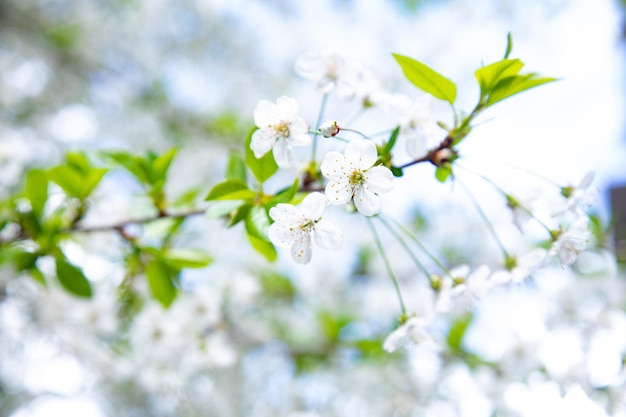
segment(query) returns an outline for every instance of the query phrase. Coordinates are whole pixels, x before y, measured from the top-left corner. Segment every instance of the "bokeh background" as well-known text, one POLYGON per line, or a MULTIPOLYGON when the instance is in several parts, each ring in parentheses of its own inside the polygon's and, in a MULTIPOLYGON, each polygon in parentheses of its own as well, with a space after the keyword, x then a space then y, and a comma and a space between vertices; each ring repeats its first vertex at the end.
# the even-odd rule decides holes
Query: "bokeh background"
MULTIPOLYGON (((0 5, 0 197, 16 193, 27 169, 59 163, 67 150, 125 149, 135 152, 181 147, 166 188, 173 197, 195 188, 201 198, 223 175, 228 150, 240 149, 253 122, 252 113, 257 101, 287 95, 298 99, 302 115, 314 121, 322 99, 310 83, 294 74, 294 62, 300 54, 333 46, 378 75, 395 91, 416 94, 391 56, 393 52, 421 59, 459 84, 459 108, 471 109, 478 92, 473 73, 480 65, 502 58, 508 31, 513 35, 513 56, 522 58, 528 69, 560 80, 506 101, 486 113, 461 152, 475 168, 511 187, 532 188, 534 179, 509 168, 516 165, 564 184, 576 184, 592 169, 601 195, 595 210, 604 224, 620 220, 611 214, 610 188, 626 184, 625 83, 626 6, 618 0, 475 0, 323 0, 314 2, 234 0, 137 1, 4 0, 0 5)), ((0 415, 15 417, 65 416, 332 416, 541 416, 546 415, 625 416, 626 298, 620 267, 611 259, 610 245, 594 250, 579 269, 546 271, 533 286, 487 299, 466 340, 468 351, 498 366, 477 366, 465 357, 451 357, 434 348, 417 349, 408 354, 387 355, 378 348, 393 325, 395 301, 381 264, 372 258, 367 234, 355 229, 344 250, 331 254, 318 253, 310 267, 294 269, 287 253, 272 267, 216 222, 206 225, 200 220, 192 222, 180 239, 202 243, 219 262, 185 277, 190 291, 167 313, 148 304, 119 341, 114 290, 89 302, 78 301, 59 291, 43 291, 3 270, 0 309, 0 415), (198 335, 206 337, 206 325, 218 328, 196 349, 198 335)), ((479 221, 451 221, 449 212, 468 203, 451 199, 424 166, 407 175, 385 203, 385 211, 406 222, 424 221, 424 239, 448 261, 490 262, 493 246, 474 244, 479 221)), ((96 224, 128 219, 143 210, 137 186, 122 173, 112 172, 99 189, 87 221, 96 224)), ((108 236, 76 243, 73 250, 91 279, 105 288, 123 272, 108 236)), ((327 117, 348 118, 354 111, 338 101, 329 103, 327 117)), ((411 304, 420 308, 417 294, 411 304)))

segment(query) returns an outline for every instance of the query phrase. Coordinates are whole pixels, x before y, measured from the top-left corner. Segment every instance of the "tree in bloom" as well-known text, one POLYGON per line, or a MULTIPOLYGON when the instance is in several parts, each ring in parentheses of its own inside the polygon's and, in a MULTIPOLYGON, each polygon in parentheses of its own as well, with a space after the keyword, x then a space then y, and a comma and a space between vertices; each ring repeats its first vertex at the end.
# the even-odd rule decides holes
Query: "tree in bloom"
POLYGON ((279 167, 286 168, 292 164, 294 159, 292 146, 307 146, 312 142, 308 132, 309 126, 305 120, 298 115, 298 105, 296 100, 287 96, 280 96, 275 104, 263 99, 257 105, 254 111, 254 122, 259 129, 253 133, 250 147, 258 159, 271 150, 279 167))
POLYGON ((297 263, 306 264, 310 262, 312 254, 312 237, 320 247, 330 250, 337 249, 342 241, 342 236, 339 230, 332 223, 322 220, 322 215, 328 204, 326 197, 322 193, 315 192, 306 196, 300 205, 296 206, 289 204, 281 203, 270 209, 269 215, 275 222, 269 227, 268 235, 271 242, 280 247, 291 247, 291 253, 293 258, 297 263))
POLYGON ((363 139, 355 139, 348 143, 344 154, 334 151, 328 152, 321 164, 321 172, 329 181, 325 188, 325 192, 330 204, 337 205, 346 204, 353 200, 358 211, 365 216, 371 216, 380 212, 381 208, 380 200, 377 194, 389 192, 393 186, 393 173, 385 166, 374 166, 378 157, 376 146, 372 141, 363 139))

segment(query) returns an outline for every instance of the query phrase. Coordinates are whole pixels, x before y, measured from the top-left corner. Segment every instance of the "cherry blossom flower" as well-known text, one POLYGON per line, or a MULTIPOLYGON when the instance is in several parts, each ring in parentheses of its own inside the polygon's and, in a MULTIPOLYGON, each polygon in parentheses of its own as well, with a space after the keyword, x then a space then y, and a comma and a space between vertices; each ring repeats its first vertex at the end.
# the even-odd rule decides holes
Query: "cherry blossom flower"
POLYGON ((422 317, 412 317, 403 324, 388 335, 383 344, 383 349, 388 352, 393 352, 407 346, 416 345, 420 343, 433 341, 432 337, 427 330, 427 327, 432 323, 429 319, 422 317))
POLYGON ((470 273, 470 268, 467 264, 452 269, 450 272, 454 280, 451 286, 446 286, 439 294, 437 305, 437 310, 442 312, 452 310, 460 312, 466 312, 470 310, 478 300, 485 296, 488 292, 495 284, 490 278, 490 271, 487 265, 480 266, 470 273))
POLYGON ((406 140, 406 147, 409 155, 416 158, 423 156, 426 152, 429 145, 430 139, 435 137, 438 132, 436 128, 437 127, 431 111, 432 96, 429 94, 423 94, 414 100, 403 94, 394 94, 388 100, 388 105, 390 113, 395 115, 401 128, 400 133, 406 140))
POLYGON ((558 255, 561 266, 564 267, 572 265, 575 261, 580 251, 584 250, 586 248, 589 241, 590 233, 588 227, 588 218, 584 217, 580 217, 570 225, 566 231, 559 232, 549 252, 549 254, 553 256, 558 255))
POLYGON ((326 187, 325 192, 330 204, 337 205, 346 204, 353 200, 358 211, 365 216, 371 216, 380 212, 381 208, 380 200, 377 194, 389 192, 393 186, 393 175, 387 167, 381 166, 374 166, 378 157, 376 146, 373 142, 363 139, 355 139, 348 143, 344 154, 334 151, 328 152, 321 164, 321 173, 330 180, 326 187))
POLYGON ((598 190, 591 187, 595 176, 595 171, 590 171, 582 179, 578 186, 567 186, 561 188, 561 195, 566 198, 566 201, 556 209, 553 213, 554 216, 570 211, 575 214, 579 212, 585 213, 587 210, 595 204, 598 198, 598 190))
POLYGON ((328 93, 335 90, 342 99, 348 100, 353 98, 355 94, 355 88, 359 83, 361 71, 357 65, 347 62, 337 50, 331 48, 315 53, 310 52, 303 54, 296 59, 295 68, 296 72, 304 78, 314 81, 318 90, 323 93, 328 93))
POLYGON ((342 236, 339 230, 333 224, 321 219, 323 213, 328 204, 326 197, 322 193, 314 192, 305 197, 299 206, 281 203, 270 209, 269 215, 275 222, 269 227, 268 235, 271 242, 278 246, 285 247, 291 247, 291 253, 293 258, 297 263, 306 264, 310 262, 312 254, 312 236, 318 246, 330 250, 337 249, 342 241, 342 236))
POLYGON ((292 164, 294 159, 292 146, 307 146, 312 142, 308 132, 309 126, 298 114, 298 105, 295 99, 284 96, 278 98, 276 104, 263 99, 258 103, 254 111, 254 122, 259 129, 254 132, 250 145, 257 159, 263 156, 272 149, 278 167, 287 168, 292 164))

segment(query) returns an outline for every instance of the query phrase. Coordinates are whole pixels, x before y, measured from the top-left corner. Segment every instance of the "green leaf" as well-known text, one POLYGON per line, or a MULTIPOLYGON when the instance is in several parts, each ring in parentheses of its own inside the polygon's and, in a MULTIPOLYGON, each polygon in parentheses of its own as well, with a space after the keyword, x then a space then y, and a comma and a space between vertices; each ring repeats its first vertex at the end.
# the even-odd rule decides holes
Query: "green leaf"
POLYGON ((252 200, 257 194, 257 193, 249 189, 246 183, 237 179, 229 179, 215 185, 211 190, 205 199, 206 200, 252 200))
POLYGON ((277 253, 275 248, 273 244, 267 240, 261 239, 252 235, 248 234, 247 235, 252 247, 260 254, 265 257, 268 261, 273 262, 277 259, 277 253))
POLYGON ((217 201, 211 204, 205 212, 206 218, 216 218, 228 215, 238 209, 243 203, 239 200, 234 200, 230 201, 226 200, 227 201, 217 201))
POLYGON ((451 174, 452 176, 452 170, 450 165, 448 164, 444 164, 436 168, 435 177, 436 177, 438 181, 442 182, 442 183, 446 181, 451 174))
POLYGON ((253 206, 251 203, 244 203, 238 207, 230 213, 230 220, 226 227, 231 227, 238 223, 246 218, 249 212, 253 206))
POLYGON ((512 36, 511 32, 508 32, 507 35, 507 44, 504 56, 504 59, 507 59, 509 57, 512 50, 513 44, 512 36))
POLYGON ((465 334, 468 328, 471 323, 473 317, 471 314, 467 314, 467 315, 461 318, 454 322, 448 334, 447 341, 448 345, 453 352, 462 351, 462 342, 465 334))
POLYGON ((177 294, 177 289, 170 276, 170 271, 167 266, 162 260, 155 258, 147 263, 145 271, 148 284, 153 297, 165 308, 169 307, 174 300, 177 294))
POLYGON ((386 143, 384 147, 383 153, 386 155, 390 154, 395 144, 400 131, 400 126, 397 126, 392 132, 389 139, 386 143))
POLYGON ((161 181, 165 182, 167 175, 168 170, 178 150, 177 148, 173 148, 152 160, 150 165, 151 179, 151 183, 154 184, 161 181))
POLYGON ((231 152, 229 158, 225 177, 228 179, 234 179, 239 180, 243 182, 247 182, 246 168, 244 160, 239 153, 231 152))
POLYGON ((523 68, 524 64, 518 59, 505 59, 483 67, 475 71, 475 76, 480 86, 481 97, 488 95, 497 83, 501 80, 508 77, 515 76, 523 68))
POLYGON ((37 219, 41 218, 48 195, 48 181, 45 172, 41 170, 33 169, 28 172, 26 181, 25 196, 30 202, 33 214, 37 219))
POLYGON ((245 162, 252 172, 257 181, 262 184, 263 183, 277 172, 278 168, 273 155, 273 152, 269 152, 262 157, 257 159, 254 154, 250 146, 253 134, 258 129, 255 127, 250 132, 246 140, 245 157, 245 162))
POLYGON ((268 298, 277 299, 282 299, 292 301, 296 293, 296 289, 292 282, 288 277, 275 273, 267 273, 262 275, 261 276, 261 287, 262 291, 268 298))
POLYGON ((183 268, 203 268, 209 265, 214 260, 206 252, 197 249, 183 248, 179 248, 175 249, 169 249, 164 251, 162 255, 163 261, 172 268, 179 270, 183 268))
POLYGON ((556 78, 548 77, 541 77, 534 73, 519 75, 502 79, 494 87, 488 98, 487 103, 488 106, 519 93, 543 84, 556 81, 556 78))
POLYGON ((82 297, 90 298, 92 295, 92 289, 88 280, 82 271, 82 270, 70 263, 61 255, 56 255, 56 272, 58 280, 66 290, 75 295, 82 297))
POLYGON ((270 199, 266 206, 268 209, 280 203, 290 203, 297 193, 299 188, 299 178, 296 178, 290 187, 287 188, 280 191, 270 199))
POLYGON ((264 207, 258 206, 253 206, 246 215, 245 220, 245 225, 247 233, 260 239, 267 240, 267 232, 270 224, 270 220, 267 212, 264 207))
POLYGON ((135 177, 140 183, 148 185, 151 184, 151 178, 147 164, 147 161, 140 157, 124 152, 108 152, 103 155, 103 157, 113 163, 120 166, 125 169, 135 177))
POLYGON ((409 81, 419 88, 437 98, 447 101, 453 105, 456 98, 456 85, 450 80, 426 65, 414 59, 398 54, 392 54, 403 70, 404 74, 409 81))
POLYGON ((53 168, 48 171, 48 178, 52 181, 59 185, 68 196, 78 198, 82 195, 82 189, 81 185, 82 177, 81 173, 73 169, 66 165, 62 165, 53 168))

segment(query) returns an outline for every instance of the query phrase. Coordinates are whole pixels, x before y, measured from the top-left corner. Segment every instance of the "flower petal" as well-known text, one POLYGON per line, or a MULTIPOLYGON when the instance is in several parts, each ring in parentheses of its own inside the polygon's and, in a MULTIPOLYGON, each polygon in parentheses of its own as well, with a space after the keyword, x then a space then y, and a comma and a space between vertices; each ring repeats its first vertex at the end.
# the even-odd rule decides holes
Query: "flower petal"
POLYGON ((276 141, 276 134, 274 130, 266 128, 261 128, 253 133, 250 146, 256 158, 260 158, 266 154, 274 145, 276 141))
POLYGON ((347 180, 340 182, 330 182, 326 185, 325 192, 327 198, 330 204, 335 205, 339 205, 346 204, 352 199, 353 193, 353 189, 347 180))
POLYGON ((280 120, 290 123, 294 121, 298 118, 298 105, 296 100, 292 98, 286 96, 282 96, 277 99, 277 115, 280 120))
POLYGON ((293 258, 297 263, 302 264, 306 264, 310 262, 312 255, 312 249, 311 236, 309 232, 300 237, 302 238, 296 240, 291 248, 291 253, 293 258))
POLYGON ((294 242, 300 240, 302 237, 302 231, 297 223, 282 221, 272 223, 268 229, 268 237, 273 244, 280 247, 288 247, 292 246, 294 242))
POLYGON ((387 167, 381 166, 377 166, 371 168, 365 172, 365 186, 371 191, 377 193, 386 193, 390 191, 393 187, 394 176, 391 171, 387 167))
POLYGON ((364 188, 358 188, 354 196, 354 202, 357 209, 360 213, 366 216, 371 216, 377 214, 381 211, 381 205, 379 197, 375 194, 368 190, 364 188))
POLYGON ((358 161, 358 165, 356 168, 366 169, 371 167, 376 161, 378 157, 376 146, 371 140, 359 139, 354 139, 346 145, 344 154, 346 159, 350 161, 358 161))
POLYGON ((339 229, 333 224, 327 221, 321 220, 315 224, 314 231, 314 237, 316 244, 324 249, 328 250, 332 250, 336 249, 340 247, 343 239, 342 235, 339 229))
POLYGON ((291 166, 294 160, 293 151, 288 141, 283 138, 279 138, 275 143, 273 148, 273 152, 274 158, 277 164, 281 168, 287 168, 291 166))
POLYGON ((283 221, 287 220, 294 221, 298 222, 301 215, 297 208, 293 205, 284 203, 280 203, 273 207, 269 211, 269 215, 272 220, 277 221, 283 221))
POLYGON ((254 111, 254 117, 255 125, 261 128, 267 128, 267 127, 275 124, 280 121, 277 114, 276 104, 266 100, 261 100, 257 105, 254 111))
POLYGON ((323 175, 331 181, 337 182, 346 179, 347 181, 347 170, 345 164, 345 159, 344 155, 340 153, 335 151, 331 151, 326 154, 320 166, 320 169, 323 175))
POLYGON ((298 207, 303 216, 307 219, 312 221, 316 221, 322 217, 322 215, 328 204, 328 200, 324 194, 318 192, 314 192, 306 196, 298 207))

